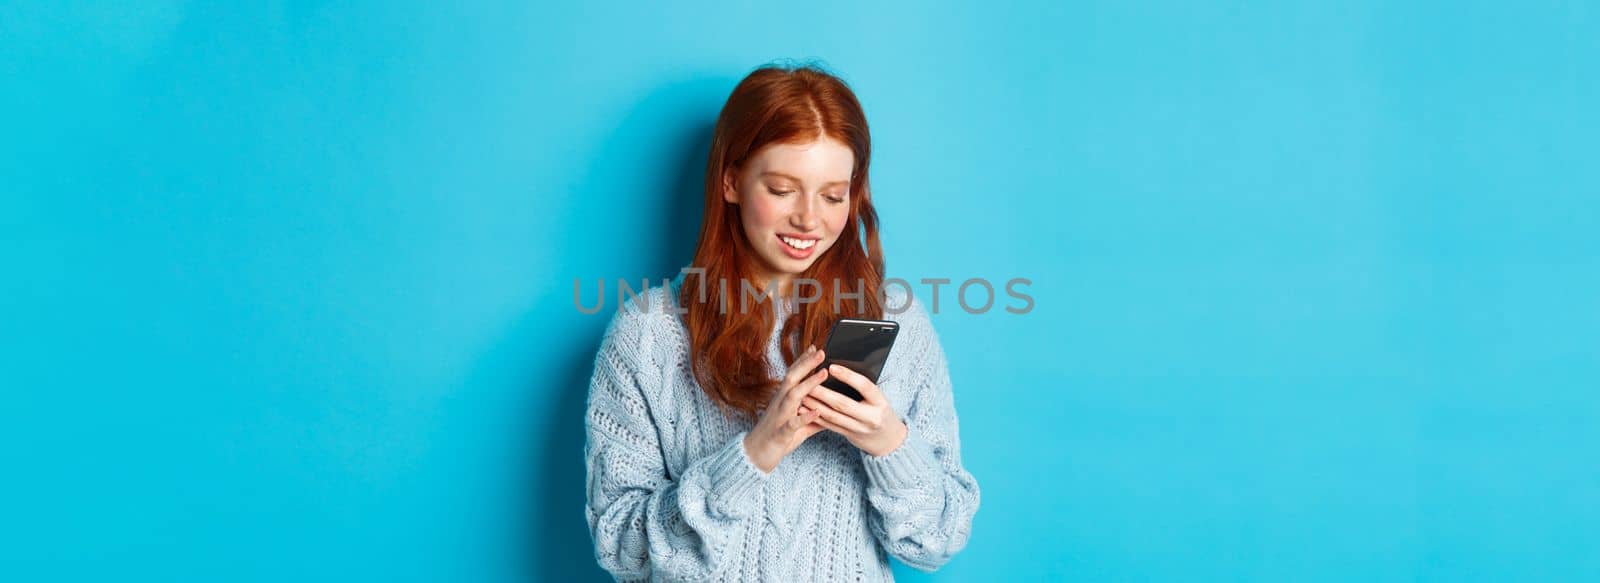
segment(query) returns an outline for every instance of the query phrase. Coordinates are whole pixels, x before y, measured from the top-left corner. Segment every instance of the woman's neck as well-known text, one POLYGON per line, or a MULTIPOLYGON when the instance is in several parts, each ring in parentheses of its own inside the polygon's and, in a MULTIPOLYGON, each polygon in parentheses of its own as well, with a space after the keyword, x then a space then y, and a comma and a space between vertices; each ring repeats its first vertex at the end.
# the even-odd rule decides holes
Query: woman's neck
POLYGON ((752 278, 751 285, 758 289, 762 294, 769 294, 776 298, 788 298, 793 296, 793 274, 756 273, 752 278), (768 290, 769 284, 773 289, 768 290))

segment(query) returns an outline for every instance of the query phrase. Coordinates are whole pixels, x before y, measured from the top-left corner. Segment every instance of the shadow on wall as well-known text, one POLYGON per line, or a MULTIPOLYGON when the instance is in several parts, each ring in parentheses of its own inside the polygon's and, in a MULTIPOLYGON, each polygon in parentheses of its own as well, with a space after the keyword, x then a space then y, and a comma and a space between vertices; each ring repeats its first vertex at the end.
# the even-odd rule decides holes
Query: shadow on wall
POLYGON ((588 174, 570 194, 561 224, 573 226, 554 269, 545 271, 556 279, 546 286, 531 318, 526 317, 508 343, 550 359, 534 369, 547 371, 523 382, 530 404, 524 420, 531 433, 526 482, 516 491, 529 493, 523 524, 533 531, 514 538, 528 574, 542 581, 611 580, 598 565, 585 517, 585 406, 595 353, 616 306, 615 285, 618 276, 635 281, 648 276, 655 286, 690 262, 702 215, 703 177, 715 117, 737 79, 709 78, 665 86, 649 94, 626 117, 595 154, 588 174), (597 278, 606 278, 610 297, 601 313, 583 316, 572 304, 572 280, 582 277, 585 296, 592 299, 597 278))

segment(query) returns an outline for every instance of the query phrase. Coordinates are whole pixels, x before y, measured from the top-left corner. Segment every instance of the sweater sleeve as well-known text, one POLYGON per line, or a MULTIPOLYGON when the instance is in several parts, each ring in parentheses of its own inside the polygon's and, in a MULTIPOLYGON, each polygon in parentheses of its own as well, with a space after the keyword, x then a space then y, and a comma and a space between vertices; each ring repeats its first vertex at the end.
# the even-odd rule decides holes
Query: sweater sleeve
POLYGON ((900 447, 881 457, 861 452, 868 481, 869 524, 874 535, 890 554, 918 570, 930 572, 944 564, 966 545, 979 501, 979 487, 974 477, 963 468, 960 458, 958 427, 947 363, 931 323, 915 302, 905 329, 914 333, 907 348, 913 350, 911 379, 912 398, 902 417, 910 431, 900 447))
POLYGON ((598 352, 589 391, 586 420, 587 519, 600 565, 618 579, 643 579, 658 576, 673 580, 704 580, 719 572, 734 551, 746 519, 754 514, 755 494, 767 477, 749 461, 743 447, 743 432, 687 467, 679 476, 669 476, 645 391, 660 384, 659 367, 648 361, 649 338, 641 315, 622 308, 614 318, 598 352))

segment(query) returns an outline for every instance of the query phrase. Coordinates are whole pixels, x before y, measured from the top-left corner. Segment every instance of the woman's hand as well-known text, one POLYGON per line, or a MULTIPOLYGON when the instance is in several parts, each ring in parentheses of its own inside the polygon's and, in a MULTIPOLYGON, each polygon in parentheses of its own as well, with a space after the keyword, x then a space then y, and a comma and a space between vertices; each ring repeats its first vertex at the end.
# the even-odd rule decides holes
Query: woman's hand
POLYGON ((875 383, 852 370, 836 364, 829 367, 827 372, 858 391, 865 399, 859 402, 819 384, 812 387, 802 403, 801 413, 820 413, 816 423, 843 436, 858 448, 876 457, 887 455, 899 447, 906 438, 909 429, 893 410, 887 399, 875 383))
POLYGON ((820 370, 809 376, 805 374, 821 364, 824 357, 823 352, 811 345, 789 368, 773 398, 744 439, 745 450, 752 462, 764 472, 770 473, 780 461, 808 438, 825 428, 817 423, 820 411, 800 411, 801 400, 828 377, 828 370, 820 370))

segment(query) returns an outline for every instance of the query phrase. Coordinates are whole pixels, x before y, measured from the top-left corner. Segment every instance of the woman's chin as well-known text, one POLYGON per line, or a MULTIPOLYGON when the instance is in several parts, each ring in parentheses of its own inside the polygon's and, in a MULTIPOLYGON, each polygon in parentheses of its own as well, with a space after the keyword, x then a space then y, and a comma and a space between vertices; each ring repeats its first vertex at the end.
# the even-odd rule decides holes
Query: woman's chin
POLYGON ((785 262, 780 264, 780 271, 790 277, 799 277, 812 267, 815 262, 815 256, 801 260, 797 260, 792 258, 784 258, 785 262))

